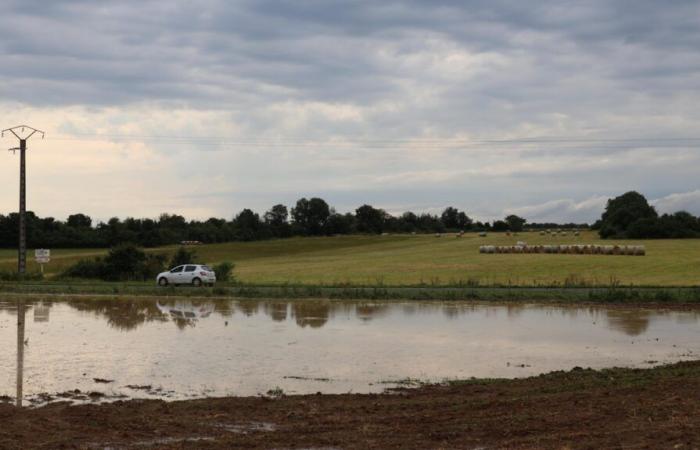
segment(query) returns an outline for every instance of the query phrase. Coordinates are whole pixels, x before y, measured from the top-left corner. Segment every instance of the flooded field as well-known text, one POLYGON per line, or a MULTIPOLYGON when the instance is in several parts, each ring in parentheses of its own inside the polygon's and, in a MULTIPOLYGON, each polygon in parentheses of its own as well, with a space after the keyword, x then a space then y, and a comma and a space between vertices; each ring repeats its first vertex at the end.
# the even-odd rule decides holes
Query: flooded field
POLYGON ((391 302, 294 300, 290 301, 206 301, 154 299, 79 299, 60 301, 30 297, 1 297, 0 306, 0 400, 15 402, 18 395, 28 405, 64 399, 83 402, 120 398, 151 398, 180 399, 214 396, 234 396, 315 393, 378 392, 409 380, 433 381, 474 377, 522 377, 576 366, 598 368, 615 366, 645 367, 668 362, 698 358, 700 351, 700 312, 596 307, 562 307, 535 305, 483 305, 465 302, 391 302))

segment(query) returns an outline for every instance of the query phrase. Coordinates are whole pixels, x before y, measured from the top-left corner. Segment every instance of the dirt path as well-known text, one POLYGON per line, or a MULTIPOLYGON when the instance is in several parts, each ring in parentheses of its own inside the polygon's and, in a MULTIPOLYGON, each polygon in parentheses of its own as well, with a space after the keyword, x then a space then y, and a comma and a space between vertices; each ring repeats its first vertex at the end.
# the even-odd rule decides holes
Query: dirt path
POLYGON ((700 448, 700 360, 652 369, 573 370, 519 380, 475 381, 443 386, 431 386, 379 395, 320 395, 271 398, 223 398, 167 403, 159 401, 130 401, 101 405, 71 406, 56 404, 33 410, 20 410, 8 405, 0 405, 0 449, 47 448, 278 448, 351 449, 524 448, 700 448))

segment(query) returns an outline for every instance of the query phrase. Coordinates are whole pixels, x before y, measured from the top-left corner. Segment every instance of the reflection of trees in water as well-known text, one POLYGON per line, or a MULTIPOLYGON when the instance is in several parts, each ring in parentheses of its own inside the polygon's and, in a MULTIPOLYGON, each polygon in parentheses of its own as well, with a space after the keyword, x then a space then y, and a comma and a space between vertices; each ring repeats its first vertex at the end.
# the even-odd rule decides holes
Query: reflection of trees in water
POLYGON ((308 326, 312 328, 320 328, 327 322, 330 315, 330 302, 326 301, 296 301, 292 303, 292 314, 295 319, 297 325, 304 327, 308 326))
POLYGON ((630 336, 636 336, 642 334, 647 330, 652 313, 653 315, 664 314, 661 312, 653 312, 646 310, 629 310, 611 309, 606 311, 607 318, 609 326, 616 330, 621 331, 630 336))
POLYGON ((224 300, 220 299, 216 301, 216 312, 222 316, 227 318, 233 316, 235 311, 235 301, 231 300, 224 300))
POLYGON ((357 303, 355 310, 356 316, 360 319, 364 321, 368 321, 374 318, 383 316, 387 314, 391 306, 389 303, 357 303))
POLYGON ((238 302, 238 310, 247 316, 251 316, 258 313, 259 305, 259 300, 243 300, 238 302))
MULTIPOLYGON (((341 315, 366 321, 387 315, 394 309, 406 316, 417 314, 442 314, 450 318, 456 318, 476 311, 487 318, 502 315, 505 309, 508 318, 517 318, 530 306, 522 304, 499 304, 490 305, 462 302, 398 302, 305 300, 274 300, 266 301, 252 300, 234 301, 230 300, 198 301, 165 298, 158 301, 151 299, 84 299, 62 300, 73 309, 105 318, 111 327, 125 331, 132 330, 147 322, 162 322, 170 320, 181 330, 194 325, 198 319, 207 317, 215 312, 224 317, 232 317, 236 310, 248 316, 261 312, 274 321, 282 322, 292 318, 299 327, 320 328, 328 322, 329 318, 341 315)), ((605 319, 609 327, 631 336, 643 334, 648 328, 651 319, 670 314, 678 324, 690 324, 700 322, 700 312, 695 311, 683 312, 633 309, 609 309, 604 306, 572 307, 550 306, 536 306, 537 311, 545 315, 544 320, 563 317, 599 320, 605 319)), ((33 312, 34 322, 47 322, 50 318, 50 310, 56 302, 47 299, 26 300, 27 313, 33 312)), ((17 312, 15 301, 0 302, 0 311, 15 316, 17 312)))
POLYGON ((147 322, 159 321, 162 322, 167 320, 160 312, 155 301, 151 300, 138 300, 134 299, 126 300, 122 299, 116 300, 87 299, 85 300, 70 300, 66 303, 71 307, 82 312, 90 312, 97 316, 101 316, 107 319, 108 324, 112 327, 124 331, 130 331, 147 322))
POLYGON ((271 317, 273 321, 279 322, 286 321, 288 314, 288 302, 284 301, 272 301, 263 303, 263 309, 265 314, 271 317))

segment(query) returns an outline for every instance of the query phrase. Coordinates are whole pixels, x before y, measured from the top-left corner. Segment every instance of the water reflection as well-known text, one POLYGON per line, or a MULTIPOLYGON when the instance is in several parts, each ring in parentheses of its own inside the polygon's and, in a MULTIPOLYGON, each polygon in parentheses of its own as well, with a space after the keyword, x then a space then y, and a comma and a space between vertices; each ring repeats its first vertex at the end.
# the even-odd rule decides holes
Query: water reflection
POLYGON ((16 407, 22 407, 23 399, 24 352, 25 340, 25 299, 17 299, 17 350, 16 354, 17 358, 16 381, 16 407))
POLYGON ((638 310, 631 311, 627 310, 608 310, 606 313, 609 326, 614 329, 620 330, 631 336, 637 336, 646 332, 649 326, 650 319, 652 315, 652 311, 638 310))
POLYGON ((0 342, 10 343, 16 339, 16 357, 0 358, 0 397, 9 401, 16 386, 16 404, 42 402, 42 392, 61 394, 77 391, 86 399, 96 390, 107 395, 145 396, 150 399, 173 392, 171 399, 211 395, 254 395, 279 385, 286 392, 364 392, 384 389, 377 381, 403 378, 440 379, 444 377, 497 376, 515 377, 574 367, 643 366, 649 360, 665 362, 693 358, 700 350, 700 313, 591 306, 579 307, 515 304, 481 304, 466 302, 285 300, 247 300, 233 301, 173 298, 146 299, 75 298, 57 302, 47 298, 25 297, 6 299, 0 296, 0 342), (130 386, 152 386, 153 391, 133 390, 130 386), (110 383, 94 381, 106 379, 117 381, 110 383))
POLYGON ((215 308, 214 304, 210 302, 195 304, 194 302, 182 300, 177 300, 173 302, 161 304, 160 299, 155 305, 162 314, 170 317, 181 330, 188 326, 194 326, 199 319, 207 318, 214 312, 215 308))
MULTIPOLYGON (((491 305, 463 302, 418 302, 297 300, 293 301, 275 300, 219 300, 215 301, 180 299, 175 300, 129 299, 110 300, 94 299, 72 299, 61 302, 79 311, 104 318, 111 327, 124 331, 131 331, 150 322, 171 322, 181 329, 195 326, 197 322, 214 314, 226 317, 239 313, 247 317, 262 314, 277 322, 283 322, 291 319, 301 328, 322 328, 335 315, 352 316, 365 322, 377 319, 385 316, 398 308, 403 316, 408 317, 415 315, 440 313, 449 318, 456 319, 477 311, 487 317, 495 317, 504 312, 509 319, 516 320, 525 312, 532 309, 532 305, 518 304, 491 305)), ((555 315, 574 319, 583 314, 606 322, 608 327, 629 336, 638 336, 646 332, 653 318, 668 315, 672 311, 631 308, 607 308, 603 306, 568 307, 537 305, 539 311, 551 316, 555 315)), ((53 301, 45 298, 36 300, 23 300, 23 310, 31 309, 34 323, 45 323, 50 321, 53 301)), ((675 318, 681 323, 698 323, 700 312, 689 312, 675 318)), ((14 304, 0 301, 0 310, 16 315, 19 307, 14 304)))

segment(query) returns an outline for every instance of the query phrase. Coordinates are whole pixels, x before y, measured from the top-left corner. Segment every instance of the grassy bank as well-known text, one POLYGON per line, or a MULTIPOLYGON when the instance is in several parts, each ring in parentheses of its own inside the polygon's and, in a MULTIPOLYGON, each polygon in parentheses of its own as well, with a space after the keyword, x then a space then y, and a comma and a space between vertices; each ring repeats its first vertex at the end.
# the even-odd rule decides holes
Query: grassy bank
POLYGON ((447 300, 571 302, 647 304, 679 304, 700 306, 700 288, 688 287, 511 287, 419 286, 330 286, 296 285, 273 286, 255 285, 234 285, 209 288, 173 287, 162 288, 146 283, 77 283, 44 282, 40 283, 0 283, 0 294, 7 293, 70 295, 106 295, 162 297, 261 298, 301 299, 312 298, 378 300, 447 300))
POLYGON ((182 401, 169 403, 158 401, 125 401, 108 404, 75 406, 59 403, 36 409, 20 409, 0 403, 3 425, 0 429, 0 447, 9 449, 110 447, 115 448, 345 448, 349 449, 504 448, 697 448, 700 443, 700 405, 696 395, 700 387, 700 361, 643 369, 573 370, 514 380, 470 380, 369 395, 352 394, 261 397, 236 397, 182 401))
MULTIPOLYGON (((241 242, 198 246, 196 250, 200 261, 211 264, 229 260, 236 263, 236 276, 241 283, 257 285, 289 285, 408 286, 428 285, 433 286, 603 286, 612 285, 657 286, 700 286, 700 240, 601 241, 594 232, 585 232, 578 236, 541 236, 537 233, 520 233, 517 237, 494 232, 483 238, 474 233, 467 233, 462 239, 448 234, 439 238, 423 235, 349 236, 310 238, 296 238, 245 243, 241 242), (560 255, 546 254, 479 254, 479 245, 511 245, 520 240, 532 244, 607 244, 646 245, 647 256, 560 255)), ((50 279, 81 258, 106 254, 105 249, 57 249, 52 251, 52 261, 44 267, 50 279)), ((0 250, 0 270, 14 270, 16 266, 16 250, 0 250)), ((157 253, 174 253, 175 246, 148 250, 157 253)), ((28 270, 39 269, 32 259, 28 270)))

